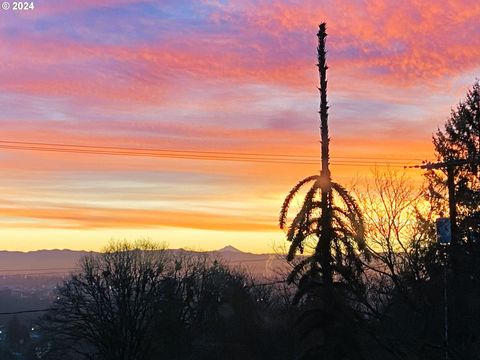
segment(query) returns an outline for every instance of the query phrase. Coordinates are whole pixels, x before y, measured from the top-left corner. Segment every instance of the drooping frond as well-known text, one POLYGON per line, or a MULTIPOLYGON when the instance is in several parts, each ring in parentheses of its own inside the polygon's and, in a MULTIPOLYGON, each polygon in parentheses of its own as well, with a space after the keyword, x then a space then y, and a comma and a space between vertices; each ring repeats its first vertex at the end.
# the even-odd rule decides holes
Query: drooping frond
POLYGON ((344 187, 336 183, 332 183, 332 187, 339 195, 346 206, 345 211, 337 207, 335 211, 341 213, 350 220, 351 224, 355 230, 355 240, 359 246, 359 247, 363 248, 365 247, 364 236, 364 221, 361 212, 360 208, 355 200, 348 192, 344 187))
MULTIPOLYGON (((292 299, 293 304, 298 304, 303 297, 310 291, 314 288, 318 288, 319 285, 323 282, 319 276, 319 269, 315 267, 315 263, 312 262, 312 266, 311 266, 299 276, 298 287, 297 285, 297 290, 292 299)), ((306 268, 304 266, 302 270, 306 268)))
MULTIPOLYGON (((342 235, 350 240, 354 240, 356 243, 356 233, 354 228, 352 228, 351 224, 347 224, 345 217, 341 216, 340 216, 338 212, 334 212, 332 216, 334 224, 333 225, 333 229, 335 233, 335 234, 342 235)), ((341 239, 341 236, 336 236, 341 239)))
POLYGON ((342 228, 346 228, 350 230, 352 238, 357 244, 360 248, 364 248, 364 225, 363 218, 356 215, 352 213, 351 209, 343 209, 339 207, 335 206, 332 207, 334 219, 339 223, 342 228))
POLYGON ((302 186, 309 182, 314 181, 318 181, 319 177, 318 175, 314 175, 305 178, 297 183, 290 191, 284 201, 280 212, 279 221, 279 225, 282 230, 286 229, 285 228, 288 212, 289 207, 292 200, 298 192, 302 186))
MULTIPOLYGON (((319 176, 311 176, 304 179, 295 186, 289 194, 284 202, 286 209, 292 200, 293 196, 297 193, 301 187, 310 181, 316 180, 311 187, 305 196, 300 210, 289 225, 286 238, 291 242, 287 256, 287 260, 291 261, 297 252, 303 253, 304 245, 304 241, 309 237, 313 235, 318 235, 321 231, 320 219, 322 211, 321 202, 317 199, 321 194, 321 181, 319 176)), ((354 198, 348 192, 345 188, 338 184, 332 182, 332 189, 337 196, 338 205, 331 204, 332 216, 334 223, 334 237, 332 241, 344 239, 347 241, 353 241, 359 250, 364 249, 364 222, 358 206, 354 198)), ((282 219, 285 225, 287 212, 285 211, 282 219)))
POLYGON ((291 224, 287 233, 287 240, 291 241, 297 229, 301 228, 303 223, 310 218, 312 212, 315 208, 314 201, 314 197, 316 192, 319 187, 318 182, 315 182, 311 189, 307 193, 303 202, 302 207, 298 213, 293 220, 291 224))
POLYGON ((288 262, 292 260, 297 252, 303 253, 304 246, 303 242, 309 237, 317 234, 319 218, 315 218, 313 219, 304 219, 300 227, 296 229, 292 233, 292 238, 287 240, 291 241, 291 245, 288 252, 287 257, 288 262))
POLYGON ((348 192, 344 187, 337 183, 332 183, 332 188, 339 194, 342 199, 346 204, 352 211, 353 214, 358 214, 361 218, 361 211, 358 205, 355 200, 348 192))
POLYGON ((303 258, 300 262, 295 265, 290 273, 287 278, 287 282, 290 284, 294 282, 304 270, 307 265, 310 265, 309 270, 313 267, 315 262, 314 258, 310 257, 303 258))

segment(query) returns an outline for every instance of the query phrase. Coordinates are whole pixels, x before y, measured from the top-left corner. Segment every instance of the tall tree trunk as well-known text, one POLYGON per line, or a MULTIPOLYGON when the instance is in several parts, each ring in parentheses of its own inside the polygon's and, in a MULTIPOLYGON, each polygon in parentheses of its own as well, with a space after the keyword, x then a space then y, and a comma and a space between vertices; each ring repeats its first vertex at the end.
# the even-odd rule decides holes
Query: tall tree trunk
POLYGON ((327 86, 327 79, 326 72, 328 68, 326 64, 326 54, 325 45, 327 33, 326 32, 326 24, 322 23, 317 34, 318 38, 318 45, 317 49, 318 57, 318 64, 320 83, 319 89, 320 97, 320 122, 321 144, 321 171, 320 175, 321 187, 321 212, 320 223, 318 227, 319 231, 318 253, 320 256, 320 262, 322 269, 322 274, 323 280, 327 294, 331 292, 333 285, 331 258, 332 226, 332 203, 331 176, 329 166, 329 148, 328 119, 327 86))

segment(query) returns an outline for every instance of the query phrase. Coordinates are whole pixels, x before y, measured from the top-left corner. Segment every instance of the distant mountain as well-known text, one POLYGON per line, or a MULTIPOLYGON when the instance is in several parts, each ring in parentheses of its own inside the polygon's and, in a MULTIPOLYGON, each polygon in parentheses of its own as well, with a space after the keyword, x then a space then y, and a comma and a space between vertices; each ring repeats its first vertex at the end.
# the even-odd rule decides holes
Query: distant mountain
POLYGON ((238 253, 243 253, 243 252, 230 245, 228 245, 223 248, 216 251, 216 252, 223 253, 233 252, 238 253))
MULTIPOLYGON (((62 250, 38 250, 40 251, 22 252, 0 251, 0 276, 23 275, 56 276, 54 275, 63 276, 70 273, 78 268, 78 264, 81 258, 93 252, 82 251, 62 250)), ((258 254, 246 253, 239 250, 232 246, 228 245, 221 249, 207 252, 210 256, 221 258, 227 264, 236 268, 241 268, 257 278, 271 278, 277 276, 280 270, 278 269, 286 269, 286 263, 283 257, 272 254, 258 254)), ((179 249, 181 250, 169 250, 175 253, 184 252, 193 254, 197 252, 179 249)))

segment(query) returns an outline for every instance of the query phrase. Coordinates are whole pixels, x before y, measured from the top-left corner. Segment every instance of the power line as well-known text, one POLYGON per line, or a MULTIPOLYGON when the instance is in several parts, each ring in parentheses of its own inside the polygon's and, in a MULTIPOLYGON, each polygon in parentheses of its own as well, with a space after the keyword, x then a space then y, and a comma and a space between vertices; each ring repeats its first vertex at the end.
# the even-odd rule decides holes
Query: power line
MULTIPOLYGON (((293 159, 288 156, 281 158, 279 156, 275 158, 271 158, 265 157, 273 155, 265 155, 262 157, 231 156, 223 155, 196 155, 192 152, 191 154, 187 155, 173 153, 163 153, 120 151, 94 150, 87 150, 71 148, 50 147, 18 146, 0 145, 1 148, 9 150, 19 150, 40 151, 55 152, 78 153, 82 154, 105 155, 137 156, 142 157, 176 158, 180 159, 209 160, 237 161, 254 162, 295 163, 298 164, 316 164, 316 162, 307 159, 303 160, 300 157, 299 160, 293 159)), ((361 161, 359 157, 358 160, 339 160, 343 163, 348 164, 360 164, 364 163, 366 165, 372 164, 374 162, 361 161)), ((404 160, 396 160, 384 161, 384 163, 400 163, 404 160)))
POLYGON ((0 273, 7 272, 11 272, 18 271, 22 272, 23 271, 54 271, 59 270, 57 271, 66 270, 76 270, 77 268, 70 267, 66 267, 64 268, 37 268, 19 269, 0 269, 0 273))
POLYGON ((59 153, 71 153, 95 155, 108 155, 121 156, 140 157, 163 158, 177 159, 196 160, 206 160, 229 161, 249 162, 256 163, 278 163, 299 164, 303 164, 307 165, 311 164, 315 164, 315 162, 306 160, 304 161, 294 160, 286 158, 285 159, 279 158, 272 159, 266 158, 256 158, 231 156, 203 155, 186 155, 170 153, 158 153, 140 152, 118 151, 92 150, 87 150, 68 148, 40 147, 10 146, 0 145, 0 149, 16 150, 41 151, 59 153))
POLYGON ((429 170, 440 169, 444 169, 449 167, 453 167, 472 164, 479 164, 480 162, 480 158, 471 158, 467 159, 453 159, 440 162, 433 163, 431 162, 426 162, 420 165, 406 166, 404 167, 407 168, 417 168, 429 170))
MULTIPOLYGON (((317 165, 316 157, 304 155, 271 154, 253 153, 225 152, 158 149, 98 146, 67 144, 11 141, 0 141, 0 149, 11 150, 40 151, 59 153, 73 153, 93 155, 108 155, 161 158, 195 160, 201 160, 228 161, 258 163, 274 163, 308 165, 317 165)), ((369 158, 355 157, 348 157, 339 157, 331 164, 335 166, 384 166, 399 167, 407 161, 416 161, 416 159, 409 159, 373 157, 369 158)))
MULTIPOLYGON (((318 160, 318 156, 306 155, 282 154, 264 153, 240 152, 203 151, 197 150, 180 150, 156 148, 121 147, 107 146, 82 145, 78 144, 55 143, 35 142, 8 141, 4 140, 0 140, 0 144, 28 145, 32 146, 70 148, 74 148, 96 150, 114 150, 121 151, 144 152, 157 152, 195 154, 229 155, 248 156, 282 157, 303 159, 318 160)), ((410 161, 421 161, 424 159, 414 158, 402 158, 380 157, 367 157, 345 156, 338 156, 332 158, 341 159, 368 160, 410 161)))
POLYGON ((199 154, 233 155, 248 156, 248 155, 257 156, 285 157, 298 158, 303 158, 316 159, 316 156, 304 155, 279 154, 263 153, 237 152, 204 151, 194 150, 176 150, 172 149, 150 148, 124 147, 102 146, 85 145, 58 143, 31 142, 9 141, 0 140, 0 143, 5 144, 27 145, 36 146, 76 148, 95 150, 99 149, 108 150, 138 151, 141 152, 162 152, 185 153, 190 154, 192 153, 199 154))
POLYGON ((22 273, 4 274, 0 274, 0 278, 9 278, 21 276, 22 277, 29 277, 50 276, 55 276, 55 275, 64 277, 65 276, 69 275, 70 273, 66 271, 57 271, 55 272, 48 272, 28 273, 22 273))
POLYGON ((35 313, 53 311, 57 311, 57 309, 51 308, 43 308, 45 309, 40 309, 24 310, 9 312, 0 312, 0 316, 11 315, 15 315, 29 313, 35 313))

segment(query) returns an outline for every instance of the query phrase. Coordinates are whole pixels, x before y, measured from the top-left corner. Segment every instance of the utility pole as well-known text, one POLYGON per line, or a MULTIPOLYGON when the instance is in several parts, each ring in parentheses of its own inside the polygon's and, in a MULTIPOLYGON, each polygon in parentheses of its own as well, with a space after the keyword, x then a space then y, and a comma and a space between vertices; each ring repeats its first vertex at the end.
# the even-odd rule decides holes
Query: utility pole
POLYGON ((456 167, 468 164, 480 164, 480 158, 475 158, 471 159, 460 159, 448 160, 443 162, 431 163, 422 164, 422 165, 407 166, 404 168, 419 168, 428 170, 441 169, 447 169, 447 180, 449 211, 449 215, 451 230, 451 243, 454 247, 459 243, 458 235, 459 235, 457 223, 457 218, 456 199, 455 188, 454 171, 456 167))
POLYGON ((454 169, 455 165, 447 164, 446 169, 447 167, 447 181, 449 208, 449 215, 450 219, 451 231, 452 242, 454 246, 457 244, 458 237, 457 224, 457 220, 456 222, 457 217, 456 202, 455 190, 454 173, 454 169))
POLYGON ((445 244, 444 253, 443 273, 444 291, 444 347, 444 356, 445 360, 449 360, 449 354, 448 337, 449 333, 448 312, 448 288, 447 275, 448 257, 448 253, 446 249, 446 245, 445 244))
MULTIPOLYGON (((451 251, 455 251, 460 241, 457 223, 456 195, 455 190, 455 183, 454 176, 456 167, 468 164, 476 164, 480 163, 480 158, 473 159, 458 159, 435 163, 427 163, 422 165, 408 166, 408 168, 419 168, 428 170, 441 169, 446 169, 447 173, 447 180, 450 227, 450 242, 444 240, 440 243, 444 246, 442 253, 443 253, 443 289, 444 311, 444 359, 449 360, 449 351, 448 347, 449 335, 448 308, 448 281, 447 272, 449 253, 451 251), (450 249, 447 248, 451 245, 450 249)), ((452 261, 455 262, 455 254, 453 254, 452 261)))

